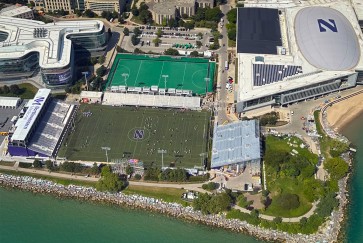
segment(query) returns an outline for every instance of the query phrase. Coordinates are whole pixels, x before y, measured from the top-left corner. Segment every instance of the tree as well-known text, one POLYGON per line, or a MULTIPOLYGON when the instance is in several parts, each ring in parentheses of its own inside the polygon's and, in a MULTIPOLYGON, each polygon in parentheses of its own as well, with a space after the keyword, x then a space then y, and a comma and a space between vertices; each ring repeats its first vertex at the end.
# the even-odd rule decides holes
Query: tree
POLYGON ((214 182, 210 182, 206 184, 201 185, 203 186, 201 187, 205 190, 209 190, 210 191, 214 190, 218 188, 218 184, 214 182))
POLYGON ((36 168, 42 168, 42 163, 39 161, 41 160, 35 159, 33 163, 33 167, 36 168))
POLYGON ((205 15, 205 20, 210 21, 218 22, 221 18, 223 15, 223 14, 220 8, 219 7, 215 7, 213 8, 206 8, 205 15))
POLYGON ((203 38, 203 33, 200 32, 196 35, 200 38, 198 39, 201 39, 203 38))
POLYGON ((4 85, 2 89, 4 94, 8 94, 10 92, 10 88, 6 85, 4 85))
POLYGON ((227 14, 227 18, 228 22, 235 24, 236 24, 237 20, 237 8, 234 8, 230 10, 227 14))
POLYGON ((96 74, 101 77, 105 75, 107 68, 102 65, 103 66, 101 66, 96 70, 96 74))
POLYGON ((253 202, 252 201, 248 201, 246 197, 242 194, 238 196, 237 199, 237 205, 243 208, 247 208, 251 206, 253 202))
POLYGON ((126 170, 126 174, 129 175, 130 175, 134 172, 134 168, 129 165, 127 165, 126 170))
POLYGON ((302 217, 300 220, 300 224, 301 226, 305 226, 307 224, 308 220, 306 217, 302 217))
POLYGON ((139 174, 135 174, 134 178, 135 180, 139 180, 143 177, 139 174))
POLYGON ((146 53, 144 52, 140 49, 139 48, 135 48, 133 52, 135 54, 139 54, 146 53))
POLYGON ((83 14, 82 13, 79 9, 75 9, 74 12, 77 16, 78 17, 79 17, 83 14))
POLYGON ((101 56, 98 58, 98 62, 101 64, 103 64, 105 61, 105 56, 101 56))
POLYGON ((349 167, 349 166, 343 159, 338 157, 339 158, 330 158, 325 162, 324 163, 324 167, 330 174, 331 178, 338 180, 344 177, 348 171, 349 167))
POLYGON ((133 32, 136 37, 139 37, 141 35, 142 31, 137 27, 135 28, 134 28, 133 32))
POLYGON ((196 41, 196 45, 198 49, 199 48, 202 46, 202 42, 200 41, 196 41))
POLYGON ((289 210, 297 208, 300 206, 299 197, 298 195, 289 193, 283 193, 276 197, 276 205, 283 209, 289 210))
POLYGON ((54 165, 52 161, 50 160, 46 160, 48 161, 45 161, 46 168, 49 170, 53 170, 54 169, 54 165))
POLYGON ((171 48, 167 49, 164 53, 165 55, 178 56, 179 54, 178 50, 171 48))
POLYGON ((125 36, 129 36, 130 31, 129 30, 126 26, 123 31, 123 33, 125 36))
MULTIPOLYGON (((152 15, 150 11, 146 9, 144 10, 140 10, 139 16, 138 17, 140 21, 144 24, 145 24, 152 21, 152 15)), ((146 6, 148 5, 144 4, 142 4, 146 6)))
POLYGON ((131 43, 135 46, 140 43, 138 42, 140 41, 138 37, 137 39, 137 37, 135 34, 131 36, 131 43))
POLYGON ((95 17, 95 14, 92 10, 88 9, 84 11, 84 15, 87 17, 91 18, 95 17))
POLYGON ((10 89, 9 87, 10 92, 16 95, 22 94, 21 93, 22 90, 19 88, 19 86, 15 84, 14 85, 10 85, 10 89))
POLYGON ((192 51, 190 54, 191 57, 199 57, 199 55, 198 51, 192 51))
POLYGON ((157 37, 158 38, 153 39, 153 41, 152 41, 157 48, 162 41, 157 37))
POLYGON ((91 173, 95 175, 98 175, 100 172, 100 170, 97 164, 98 163, 94 163, 91 169, 91 173))
POLYGON ((236 41, 236 35, 237 31, 236 33, 236 28, 231 28, 233 29, 229 29, 227 34, 229 39, 231 40, 236 41))
POLYGON ((134 17, 135 15, 135 17, 139 16, 139 10, 135 7, 134 6, 131 10, 131 11, 134 17))
POLYGON ((163 31, 159 28, 156 32, 156 34, 158 38, 162 37, 163 33, 163 31))
POLYGON ((97 57, 91 57, 90 59, 90 63, 93 65, 97 64, 98 62, 98 61, 97 57))
POLYGON ((275 217, 273 220, 274 223, 278 224, 282 223, 282 217, 278 216, 279 217, 275 217))
POLYGON ((333 192, 328 192, 326 196, 322 198, 317 206, 316 213, 318 215, 324 218, 329 216, 335 207, 336 208, 339 204, 339 202, 337 198, 336 199, 336 194, 333 192))
POLYGON ((125 183, 119 178, 117 174, 113 173, 112 172, 111 167, 107 165, 108 166, 104 166, 101 171, 101 179, 97 182, 96 186, 97 190, 102 191, 117 192, 123 189, 125 185, 125 183))

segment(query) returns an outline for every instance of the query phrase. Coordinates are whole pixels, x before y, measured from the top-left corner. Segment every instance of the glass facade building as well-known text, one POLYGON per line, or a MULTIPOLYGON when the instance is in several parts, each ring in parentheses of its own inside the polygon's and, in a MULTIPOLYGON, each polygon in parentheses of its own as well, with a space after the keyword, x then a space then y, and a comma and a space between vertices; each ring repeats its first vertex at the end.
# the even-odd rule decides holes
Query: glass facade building
MULTIPOLYGON (((0 58, 0 81, 4 80, 28 78, 39 74, 47 87, 52 88, 63 87, 72 84, 74 75, 74 62, 75 56, 90 56, 91 54, 95 56, 102 55, 106 48, 108 40, 108 34, 105 30, 105 27, 99 23, 96 23, 89 28, 90 24, 86 27, 91 30, 89 32, 78 25, 76 31, 66 27, 60 30, 59 41, 57 49, 59 54, 50 53, 52 47, 51 45, 48 51, 46 48, 44 53, 49 55, 45 57, 40 55, 43 51, 44 42, 38 41, 36 36, 34 36, 34 44, 31 44, 29 48, 23 45, 19 47, 13 46, 15 51, 28 51, 28 53, 20 57, 10 57, 13 55, 3 55, 0 58), (52 65, 52 62, 44 62, 44 60, 49 60, 50 55, 55 55, 51 58, 56 60, 56 65, 52 65), (64 42, 64 36, 72 42, 71 47, 69 44, 64 42), (33 47, 35 51, 31 51, 33 47), (71 55, 68 57, 63 55, 71 55)), ((8 33, 0 31, 0 48, 3 47, 7 48, 8 33)), ((55 39, 50 41, 54 43, 55 39)))
POLYGON ((16 59, 0 59, 0 80, 5 80, 18 78, 22 78, 31 77, 35 72, 39 70, 39 53, 37 52, 31 52, 20 58, 16 59))

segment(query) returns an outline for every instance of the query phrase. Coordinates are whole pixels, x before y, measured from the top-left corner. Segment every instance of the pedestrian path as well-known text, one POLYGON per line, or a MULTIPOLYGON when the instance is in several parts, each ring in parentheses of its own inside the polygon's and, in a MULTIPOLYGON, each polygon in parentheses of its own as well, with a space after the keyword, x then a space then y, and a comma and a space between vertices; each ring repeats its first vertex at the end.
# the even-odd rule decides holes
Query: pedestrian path
MULTIPOLYGON (((303 217, 308 218, 313 215, 316 209, 316 207, 319 201, 317 201, 313 203, 312 207, 308 212, 301 216, 297 217, 287 218, 283 217, 282 220, 282 222, 287 222, 296 223, 300 222, 300 221, 303 217)), ((272 216, 263 214, 259 214, 259 216, 262 220, 263 219, 271 221, 276 217, 272 216)), ((250 214, 251 212, 250 210, 243 208, 237 205, 236 205, 232 207, 241 211, 241 212, 250 214)))

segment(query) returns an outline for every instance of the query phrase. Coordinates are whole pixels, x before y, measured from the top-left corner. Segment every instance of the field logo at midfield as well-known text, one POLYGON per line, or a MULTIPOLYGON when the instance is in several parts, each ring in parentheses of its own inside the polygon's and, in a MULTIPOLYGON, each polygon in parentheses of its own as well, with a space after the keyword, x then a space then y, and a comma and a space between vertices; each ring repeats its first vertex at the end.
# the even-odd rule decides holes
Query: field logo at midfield
POLYGON ((334 20, 332 19, 328 19, 328 21, 326 21, 322 19, 317 19, 320 32, 326 32, 327 30, 326 28, 330 29, 333 32, 338 32, 336 24, 334 20))
POLYGON ((136 139, 140 140, 144 138, 144 130, 140 130, 139 129, 135 130, 133 138, 136 139))

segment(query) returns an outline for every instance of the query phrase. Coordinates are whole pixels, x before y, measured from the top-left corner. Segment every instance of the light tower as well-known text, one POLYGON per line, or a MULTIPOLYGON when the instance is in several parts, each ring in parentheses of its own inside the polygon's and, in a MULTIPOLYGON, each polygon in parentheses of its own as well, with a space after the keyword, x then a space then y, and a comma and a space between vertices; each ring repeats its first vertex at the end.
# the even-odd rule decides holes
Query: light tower
POLYGON ((88 80, 87 79, 88 71, 84 71, 86 72, 82 72, 82 73, 84 76, 87 88, 87 92, 89 89, 88 80))
POLYGON ((129 74, 127 73, 122 73, 123 78, 124 76, 125 84, 126 88, 127 86, 127 79, 129 76, 129 74))
POLYGON ((166 91, 166 88, 167 78, 170 76, 166 75, 162 75, 162 76, 164 79, 164 87, 166 91))
POLYGON ((163 155, 167 153, 167 150, 166 150, 160 149, 162 150, 158 150, 158 154, 159 152, 162 156, 162 169, 164 166, 163 159, 163 155))
POLYGON ((111 148, 109 147, 101 147, 102 150, 105 150, 107 163, 108 163, 108 152, 106 152, 111 150, 111 148))

